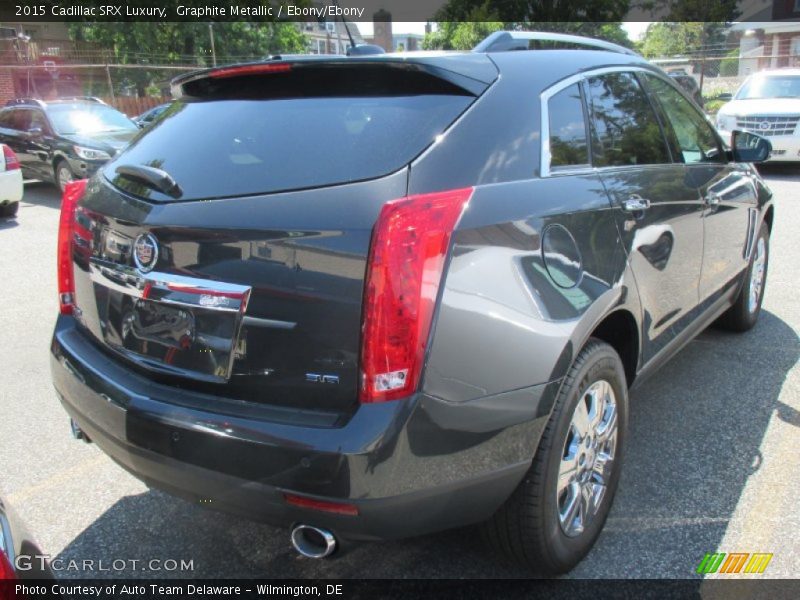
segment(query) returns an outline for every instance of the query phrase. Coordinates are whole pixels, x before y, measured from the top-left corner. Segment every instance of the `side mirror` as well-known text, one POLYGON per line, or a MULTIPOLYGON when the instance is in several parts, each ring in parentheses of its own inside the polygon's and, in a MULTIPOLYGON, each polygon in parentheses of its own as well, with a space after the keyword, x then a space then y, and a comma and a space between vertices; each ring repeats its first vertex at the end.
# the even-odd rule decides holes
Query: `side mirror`
POLYGON ((732 101, 733 97, 732 93, 722 93, 717 96, 718 100, 726 102, 732 101))
POLYGON ((737 162, 754 163, 766 161, 769 157, 772 150, 772 145, 770 141, 756 134, 735 129, 732 133, 732 141, 731 141, 733 160, 737 162))
POLYGON ((39 137, 43 135, 43 129, 39 126, 35 126, 28 129, 27 132, 31 137, 39 137))

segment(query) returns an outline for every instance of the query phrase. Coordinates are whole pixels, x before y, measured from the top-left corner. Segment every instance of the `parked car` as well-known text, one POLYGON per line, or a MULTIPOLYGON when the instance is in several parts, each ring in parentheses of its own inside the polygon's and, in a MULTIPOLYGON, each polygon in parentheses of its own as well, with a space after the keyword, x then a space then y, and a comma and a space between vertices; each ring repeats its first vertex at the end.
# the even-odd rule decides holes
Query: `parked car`
POLYGON ((156 106, 148 110, 133 118, 133 120, 141 129, 149 125, 171 105, 171 103, 165 103, 156 106))
POLYGON ((729 144, 733 129, 752 132, 769 139, 773 147, 769 161, 800 161, 800 129, 797 124, 800 120, 800 69, 779 69, 760 72, 748 77, 736 93, 731 101, 723 105, 717 113, 716 124, 718 132, 729 144))
MULTIPOLYGON (((0 582, 14 580, 53 580, 54 576, 48 560, 16 514, 4 499, 0 495, 0 582)), ((16 598, 20 596, 8 590, 7 598, 16 598)), ((4 591, 2 586, 1 582, 0 591, 4 591)))
POLYGON ((6 144, 0 144, 0 150, 2 153, 2 160, 0 160, 0 218, 12 217, 16 215, 23 192, 23 183, 19 161, 15 153, 6 144))
POLYGON ((300 553, 317 558, 331 555, 342 541, 396 539, 484 521, 489 542, 506 556, 544 574, 568 571, 589 551, 602 529, 617 488, 628 434, 629 393, 713 321, 740 332, 752 328, 760 314, 774 213, 770 192, 750 162, 767 158, 770 142, 744 133, 729 152, 702 112, 666 74, 626 48, 595 40, 554 34, 502 32, 491 35, 471 53, 412 54, 308 60, 298 59, 213 68, 174 80, 175 111, 108 163, 92 180, 72 183, 64 196, 59 244, 59 313, 51 348, 53 384, 75 427, 133 474, 155 487, 231 512, 291 528, 291 542, 300 553), (542 40, 580 48, 523 50, 542 40))
POLYGON ((122 113, 95 98, 70 98, 45 102, 34 99, 23 99, 11 101, 0 112, 0 142, 9 146, 18 155, 24 178, 54 182, 63 190, 67 182, 80 178, 90 177, 101 166, 128 144, 138 132, 138 127, 122 113))
POLYGON ((674 71, 667 74, 682 87, 692 99, 696 102, 698 106, 703 107, 703 98, 697 81, 693 76, 688 74, 684 71, 674 71))

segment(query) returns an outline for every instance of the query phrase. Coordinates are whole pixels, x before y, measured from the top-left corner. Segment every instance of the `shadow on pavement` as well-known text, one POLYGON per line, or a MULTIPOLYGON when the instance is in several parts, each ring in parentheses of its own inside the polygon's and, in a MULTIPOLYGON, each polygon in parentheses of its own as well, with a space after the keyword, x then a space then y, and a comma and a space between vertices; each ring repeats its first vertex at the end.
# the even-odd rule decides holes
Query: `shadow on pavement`
MULTIPOLYGON (((633 395, 628 446, 621 484, 611 516, 594 550, 571 575, 575 577, 691 577, 704 553, 717 550, 749 476, 763 466, 759 448, 773 413, 785 421, 799 426, 798 413, 778 400, 787 373, 799 359, 800 345, 794 329, 766 310, 754 330, 741 336, 711 329, 692 343, 633 395)), ((143 577, 421 577, 529 577, 529 573, 503 564, 484 547, 474 527, 414 539, 357 546, 337 559, 320 561, 298 558, 290 546, 288 531, 220 514, 154 491, 122 498, 68 545, 58 557, 67 560, 162 559, 193 560, 193 572, 126 571, 125 575, 143 577)), ((61 572, 61 576, 93 576, 85 572, 61 572)))
POLYGON ((18 223, 16 217, 12 217, 8 218, 0 218, 0 231, 6 229, 10 229, 18 226, 18 223))
POLYGON ((762 176, 779 179, 792 180, 796 180, 800 178, 800 161, 796 162, 770 163, 757 165, 757 169, 762 176))
POLYGON ((35 205, 49 208, 60 209, 61 203, 61 195, 59 189, 52 184, 38 181, 26 181, 24 185, 24 191, 22 200, 20 204, 20 213, 27 206, 35 205))

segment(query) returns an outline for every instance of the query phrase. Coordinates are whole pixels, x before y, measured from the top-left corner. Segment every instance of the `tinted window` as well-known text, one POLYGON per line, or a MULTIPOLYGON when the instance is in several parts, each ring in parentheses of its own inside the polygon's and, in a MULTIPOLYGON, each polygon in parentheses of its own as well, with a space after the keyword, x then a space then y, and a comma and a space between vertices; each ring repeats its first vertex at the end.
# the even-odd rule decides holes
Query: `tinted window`
POLYGON ((29 109, 19 109, 15 111, 13 119, 13 123, 12 127, 17 130, 22 131, 27 131, 30 125, 33 111, 29 109))
POLYGON ((670 158, 665 140, 655 114, 644 91, 631 73, 610 73, 610 74, 588 78, 586 88, 589 99, 590 115, 594 130, 592 143, 593 161, 596 166, 610 166, 669 163, 670 158))
POLYGON ((5 110, 0 113, 0 127, 5 128, 14 129, 13 119, 14 120, 14 110, 5 110))
POLYGON ((647 81, 654 93, 655 97, 664 110, 669 124, 674 132, 683 162, 688 163, 723 161, 724 156, 720 151, 717 140, 711 126, 703 115, 685 98, 669 84, 656 77, 647 76, 647 81))
MULTIPOLYGON (((127 164, 155 166, 168 172, 183 189, 182 200, 254 194, 324 186, 374 178, 393 172, 408 163, 436 138, 470 103, 471 96, 443 95, 415 95, 411 96, 341 97, 248 100, 176 101, 150 128, 109 165, 105 172, 113 179, 115 165, 127 164)), ((130 184, 117 176, 113 183, 133 193, 168 201, 172 198, 130 184)))
POLYGON ((579 85, 575 84, 554 95, 548 102, 549 124, 549 136, 552 167, 572 165, 589 165, 589 158, 588 139, 579 85))

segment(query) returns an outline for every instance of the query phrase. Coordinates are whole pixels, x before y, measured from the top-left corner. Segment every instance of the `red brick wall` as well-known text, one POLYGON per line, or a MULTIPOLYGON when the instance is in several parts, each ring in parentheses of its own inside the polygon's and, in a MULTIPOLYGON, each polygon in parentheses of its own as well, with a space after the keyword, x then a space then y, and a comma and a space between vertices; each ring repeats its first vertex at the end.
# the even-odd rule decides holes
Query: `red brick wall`
POLYGON ((0 68, 0 106, 4 106, 8 101, 15 98, 16 94, 14 85, 14 81, 11 69, 6 69, 0 68))

